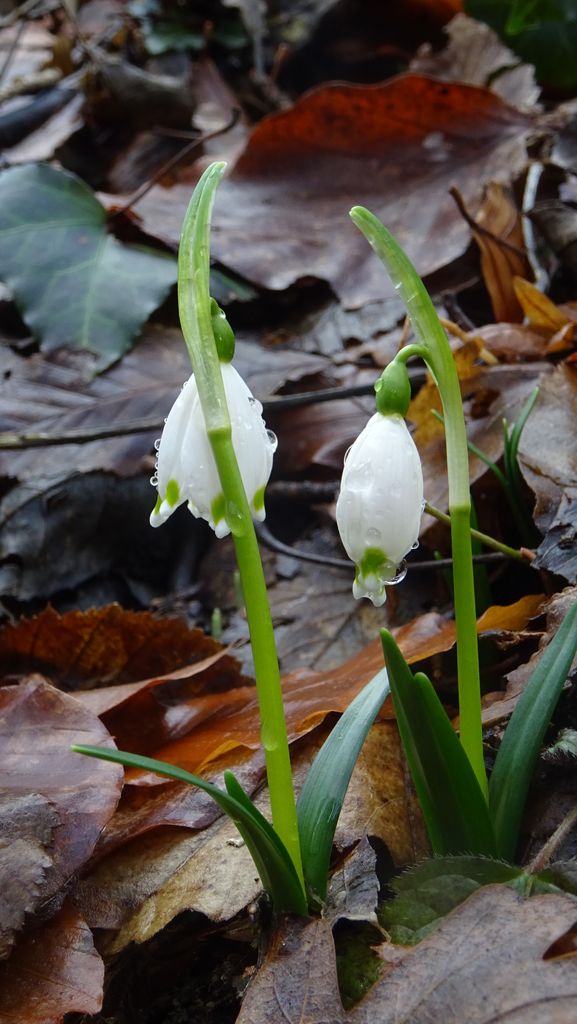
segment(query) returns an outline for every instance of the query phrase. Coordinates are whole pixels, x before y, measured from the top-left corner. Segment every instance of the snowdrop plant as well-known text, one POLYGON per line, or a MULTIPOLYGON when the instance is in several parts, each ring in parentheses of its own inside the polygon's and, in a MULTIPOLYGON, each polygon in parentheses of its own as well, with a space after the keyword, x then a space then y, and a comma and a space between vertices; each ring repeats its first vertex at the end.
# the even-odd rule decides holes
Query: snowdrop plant
MULTIPOLYGON (((366 560, 377 566, 382 586, 387 582, 388 562, 404 556, 418 523, 423 484, 415 485, 416 457, 408 442, 402 417, 408 409, 409 385, 405 362, 414 355, 424 359, 441 395, 446 442, 455 607, 459 704, 459 740, 429 679, 422 673, 413 674, 389 631, 380 631, 399 729, 435 855, 473 853, 510 859, 514 858, 527 792, 544 735, 577 649, 577 601, 570 609, 527 684, 509 722, 488 785, 483 756, 479 668, 471 539, 471 506, 469 486, 468 446, 459 381, 449 343, 426 289, 404 252, 377 218, 361 206, 352 209, 351 217, 380 258, 405 304, 417 342, 402 349, 377 382, 377 406, 387 427, 374 416, 352 447, 345 466, 336 516, 346 550, 357 565, 354 589, 355 596, 368 596, 378 605, 384 600, 371 575, 367 584, 366 560), (370 480, 370 496, 362 510, 355 494, 354 471, 361 464, 363 479, 370 480), (371 528, 379 531, 379 557, 367 547, 371 528), (382 435, 382 445, 366 443, 373 434, 375 418, 382 435), (397 416, 396 438, 389 427, 397 416), (391 456, 390 445, 396 444, 396 454, 391 456), (379 492, 381 504, 372 497, 379 492)), ((522 425, 514 438, 517 446, 522 425)))
POLYGON ((160 442, 154 482, 159 494, 150 519, 154 527, 161 525, 184 503, 193 515, 205 519, 220 538, 232 533, 243 591, 253 654, 272 819, 272 826, 259 811, 231 772, 224 772, 224 790, 173 765, 130 753, 76 745, 78 752, 159 773, 201 787, 232 818, 243 837, 276 910, 304 913, 324 900, 334 831, 350 777, 367 732, 389 690, 386 671, 379 672, 352 702, 314 760, 296 806, 277 654, 263 571, 253 521, 265 518, 264 497, 277 442, 262 420, 262 408, 231 363, 234 355, 234 335, 225 317, 209 293, 209 242, 211 214, 215 191, 226 165, 217 162, 208 168, 197 185, 184 220, 179 252, 178 290, 180 319, 193 370, 169 413, 160 442))
POLYGON ((483 760, 471 545, 467 445, 459 385, 450 349, 427 293, 405 255, 377 219, 359 207, 351 215, 386 264, 411 314, 418 344, 404 347, 376 384, 376 412, 349 452, 338 509, 338 520, 344 542, 356 566, 355 591, 382 605, 385 587, 417 538, 424 495, 419 458, 404 421, 410 395, 406 362, 413 354, 424 358, 439 386, 444 406, 455 583, 460 709, 459 741, 429 680, 419 672, 414 677, 389 632, 381 631, 386 667, 365 686, 341 717, 311 765, 297 803, 294 794, 279 667, 263 571, 253 520, 264 518, 264 490, 270 474, 276 439, 267 432, 260 407, 231 364, 234 353, 233 331, 209 293, 209 250, 211 210, 224 163, 208 167, 197 185, 184 220, 179 253, 178 295, 181 324, 193 371, 168 416, 160 443, 154 482, 159 494, 150 522, 159 527, 181 504, 210 524, 219 538, 232 534, 244 595, 253 655, 272 822, 260 812, 231 772, 224 772, 224 789, 171 764, 127 752, 77 745, 75 751, 187 782, 205 790, 234 822, 244 840, 275 910, 301 913, 317 909, 324 901, 334 832, 353 768, 367 733, 389 691, 393 691, 398 724, 435 853, 471 852, 512 856, 527 788, 542 736, 574 655, 577 602, 553 640, 515 711, 494 767, 489 803, 483 760))

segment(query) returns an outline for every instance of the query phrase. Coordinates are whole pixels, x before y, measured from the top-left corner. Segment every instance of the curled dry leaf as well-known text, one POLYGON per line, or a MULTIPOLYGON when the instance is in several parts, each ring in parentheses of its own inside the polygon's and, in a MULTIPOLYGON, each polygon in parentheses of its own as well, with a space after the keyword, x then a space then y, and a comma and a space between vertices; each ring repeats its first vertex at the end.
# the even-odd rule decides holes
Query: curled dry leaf
POLYGON ((468 219, 481 255, 481 268, 485 285, 489 294, 496 322, 516 323, 523 320, 523 311, 517 296, 514 283, 516 277, 529 278, 532 274, 531 266, 526 254, 521 215, 505 187, 492 182, 487 188, 482 204, 474 221, 468 219))
POLYGON ((456 14, 444 28, 449 43, 441 50, 433 53, 430 45, 426 44, 409 65, 413 72, 444 79, 488 87, 509 103, 520 107, 533 108, 538 98, 540 90, 535 81, 534 69, 528 64, 519 64, 518 59, 501 41, 498 36, 488 25, 469 17, 462 12, 456 14))
POLYGON ((538 549, 534 567, 558 574, 570 583, 577 583, 577 487, 575 470, 577 455, 577 371, 573 366, 561 365, 541 379, 540 393, 522 434, 519 449, 519 461, 524 478, 535 495, 534 519, 544 538, 538 549))
POLYGON ((94 946, 91 932, 76 909, 67 904, 49 923, 31 933, 20 943, 8 962, 0 965, 0 1024, 60 1024, 68 1013, 96 1014, 102 1006, 104 971, 104 965, 94 946))

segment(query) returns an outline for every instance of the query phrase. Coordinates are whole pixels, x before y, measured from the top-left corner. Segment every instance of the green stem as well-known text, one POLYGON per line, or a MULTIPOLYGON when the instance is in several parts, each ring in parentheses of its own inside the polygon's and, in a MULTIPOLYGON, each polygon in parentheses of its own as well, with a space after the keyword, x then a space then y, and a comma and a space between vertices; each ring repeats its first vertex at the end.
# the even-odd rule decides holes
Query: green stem
MULTIPOLYGON (((497 540, 489 535, 483 533, 471 527, 470 532, 472 538, 477 540, 487 547, 504 554, 511 558, 521 562, 526 563, 526 559, 520 551, 509 546, 497 540)), ((451 516, 445 513, 425 501, 425 511, 438 520, 450 526, 452 521, 451 516)))
POLYGON ((479 663, 476 627, 476 615, 470 527, 470 499, 467 437, 458 376, 450 346, 427 291, 408 258, 393 237, 375 216, 362 207, 355 207, 351 212, 352 220, 365 236, 386 267, 393 283, 406 305, 418 345, 426 349, 425 359, 439 390, 444 411, 452 543, 460 717, 460 738, 483 792, 487 794, 487 781, 483 758, 479 663))
POLYGON ((291 857, 304 888, 295 800, 277 654, 263 570, 252 518, 232 442, 232 432, 220 366, 212 329, 209 287, 209 259, 210 223, 215 191, 225 167, 224 163, 215 163, 206 170, 193 195, 184 220, 179 252, 178 296, 181 325, 197 382, 199 397, 224 496, 227 521, 232 533, 242 582, 253 654, 261 723, 261 734, 265 755, 273 825, 291 857))

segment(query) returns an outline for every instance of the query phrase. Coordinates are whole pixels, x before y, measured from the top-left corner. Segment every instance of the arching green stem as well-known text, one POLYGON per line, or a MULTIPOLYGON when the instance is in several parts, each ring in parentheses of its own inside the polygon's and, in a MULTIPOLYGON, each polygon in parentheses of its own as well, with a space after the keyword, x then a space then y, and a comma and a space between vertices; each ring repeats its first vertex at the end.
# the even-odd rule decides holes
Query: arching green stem
POLYGON ((181 325, 196 378, 201 405, 224 496, 226 518, 233 536, 243 588, 253 654, 261 721, 261 737, 265 753, 272 817, 275 830, 289 852, 301 882, 303 878, 295 802, 278 661, 262 564, 250 511, 232 442, 232 432, 218 356, 212 330, 209 286, 210 252, 210 223, 215 191, 225 167, 224 163, 215 163, 208 168, 196 188, 184 219, 179 252, 178 294, 181 325))
POLYGON ((408 258, 390 233, 374 215, 361 206, 351 209, 351 219, 365 236, 384 264, 396 289, 405 303, 420 351, 430 370, 441 395, 445 425, 453 562, 460 718, 460 738, 483 792, 487 794, 487 781, 483 758, 478 649, 477 643, 475 598, 470 526, 471 508, 469 482, 467 438, 458 376, 450 346, 427 291, 408 258))

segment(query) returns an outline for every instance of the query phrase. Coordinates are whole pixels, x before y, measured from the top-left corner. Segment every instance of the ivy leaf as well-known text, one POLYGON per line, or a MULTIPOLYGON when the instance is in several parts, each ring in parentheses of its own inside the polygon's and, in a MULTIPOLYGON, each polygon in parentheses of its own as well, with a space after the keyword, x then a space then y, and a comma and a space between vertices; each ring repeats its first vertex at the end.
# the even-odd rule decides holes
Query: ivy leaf
POLYGON ((416 944, 436 928, 440 921, 480 887, 499 884, 514 888, 523 896, 566 893, 573 895, 577 893, 576 865, 572 862, 561 862, 537 874, 533 874, 526 869, 491 859, 472 856, 457 856, 429 860, 403 873, 390 883, 395 897, 382 906, 378 914, 380 923, 388 932, 392 942, 408 945, 416 944))
POLYGON ((96 354, 98 370, 103 370, 130 349, 136 336, 150 315, 161 303, 176 280, 176 260, 171 256, 142 246, 124 245, 106 232, 106 212, 87 185, 72 174, 41 164, 9 169, 0 178, 0 277, 8 286, 25 321, 45 352, 65 345, 88 349, 96 354))

